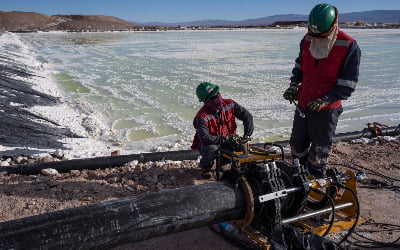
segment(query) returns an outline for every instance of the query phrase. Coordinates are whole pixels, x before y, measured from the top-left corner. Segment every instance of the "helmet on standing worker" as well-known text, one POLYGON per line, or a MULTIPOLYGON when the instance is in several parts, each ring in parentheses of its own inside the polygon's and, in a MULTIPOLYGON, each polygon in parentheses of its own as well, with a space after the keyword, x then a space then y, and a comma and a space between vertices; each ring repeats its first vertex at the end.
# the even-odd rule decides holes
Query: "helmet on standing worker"
POLYGON ((338 12, 337 8, 327 3, 317 4, 311 11, 309 15, 308 24, 308 29, 311 36, 323 38, 329 35, 333 29, 335 25, 334 25, 337 21, 338 16, 338 12))
POLYGON ((219 92, 219 87, 211 83, 207 82, 203 82, 199 84, 196 89, 196 94, 200 102, 202 102, 211 99, 216 96, 219 92))

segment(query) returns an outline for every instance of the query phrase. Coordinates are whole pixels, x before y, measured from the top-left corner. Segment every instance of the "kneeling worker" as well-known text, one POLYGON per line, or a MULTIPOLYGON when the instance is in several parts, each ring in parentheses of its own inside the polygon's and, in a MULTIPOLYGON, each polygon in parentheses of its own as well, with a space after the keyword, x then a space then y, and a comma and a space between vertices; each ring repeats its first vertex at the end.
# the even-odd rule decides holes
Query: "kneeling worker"
POLYGON ((197 113, 194 119, 193 124, 196 131, 191 148, 194 150, 200 150, 201 159, 200 162, 200 166, 203 172, 202 176, 207 179, 211 177, 210 171, 213 166, 214 159, 216 158, 216 152, 220 146, 229 140, 229 136, 236 134, 236 130, 237 126, 235 118, 237 118, 243 122, 244 130, 244 136, 242 137, 248 138, 252 135, 254 127, 253 124, 253 118, 250 112, 231 99, 223 99, 219 91, 219 87, 209 82, 201 82, 196 89, 196 94, 200 102, 205 103, 197 113))

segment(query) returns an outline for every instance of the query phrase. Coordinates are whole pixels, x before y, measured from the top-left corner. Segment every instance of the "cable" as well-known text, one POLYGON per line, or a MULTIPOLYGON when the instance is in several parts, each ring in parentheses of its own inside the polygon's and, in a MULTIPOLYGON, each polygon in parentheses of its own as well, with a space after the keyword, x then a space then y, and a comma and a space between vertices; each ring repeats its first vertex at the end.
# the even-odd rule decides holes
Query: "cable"
POLYGON ((378 172, 368 168, 360 165, 354 162, 358 157, 358 156, 364 154, 362 153, 355 155, 352 159, 350 163, 356 166, 357 167, 370 171, 373 174, 377 176, 379 176, 385 179, 390 180, 393 182, 400 182, 400 179, 397 179, 390 177, 378 172))
MULTIPOLYGON (((350 169, 357 170, 366 170, 370 172, 369 174, 372 174, 383 178, 387 180, 390 180, 391 184, 393 182, 400 182, 400 179, 396 179, 385 175, 375 171, 362 166, 357 166, 359 165, 352 163, 358 167, 354 167, 352 166, 347 164, 337 163, 329 163, 329 165, 336 166, 342 166, 350 169)), ((391 186, 390 184, 389 186, 391 186)))
MULTIPOLYGON (((352 244, 357 247, 364 248, 388 247, 395 247, 400 248, 400 244, 396 243, 400 240, 400 237, 395 240, 396 241, 390 242, 382 242, 371 239, 360 234, 360 232, 368 232, 368 230, 361 231, 356 229, 356 227, 360 213, 359 208, 359 203, 358 199, 353 190, 348 189, 353 195, 356 199, 357 205, 357 218, 355 222, 343 239, 338 243, 341 244, 345 241, 349 242, 351 247, 352 244), (358 241, 355 242, 351 242, 347 239, 350 235, 358 241), (354 235, 365 239, 364 241, 355 238, 354 235)), ((367 168, 354 163, 354 159, 350 162, 356 166, 356 168, 350 165, 344 164, 337 164, 333 163, 329 165, 337 165, 346 167, 355 170, 362 170, 360 169, 366 170, 370 172, 369 174, 373 174, 381 177, 392 182, 399 182, 400 180, 390 177, 367 168)), ((387 185, 382 187, 395 191, 400 190, 400 186, 393 185, 391 182, 391 185, 387 185)), ((360 225, 371 225, 373 224, 397 226, 400 231, 400 226, 388 224, 376 223, 364 223, 360 225)), ((367 188, 377 188, 370 186, 364 186, 367 188)), ((382 232, 383 230, 376 232, 382 232)), ((391 232, 394 230, 390 230, 391 232)))
POLYGON ((338 183, 335 183, 335 185, 341 188, 343 188, 351 192, 352 194, 355 199, 357 208, 356 211, 356 217, 355 221, 352 226, 347 233, 338 244, 340 245, 341 244, 345 241, 347 240, 348 236, 352 234, 354 232, 355 228, 356 227, 359 220, 360 214, 360 210, 359 201, 357 196, 355 192, 350 188, 344 186, 338 183))
MULTIPOLYGON (((394 181, 395 182, 400 182, 400 179, 393 178, 389 176, 383 174, 376 171, 360 165, 356 163, 354 161, 365 153, 359 153, 354 156, 350 162, 350 164, 355 165, 353 166, 345 164, 339 164, 331 163, 328 165, 341 165, 354 170, 366 170, 371 174, 381 177, 384 179, 390 181, 392 185, 394 181)), ((395 129, 400 131, 400 123, 399 126, 395 129)))
POLYGON ((322 236, 323 237, 325 237, 330 231, 333 225, 335 216, 335 208, 333 199, 326 193, 323 192, 318 189, 312 188, 309 189, 311 190, 322 195, 326 196, 330 202, 332 210, 331 214, 331 218, 330 221, 329 226, 322 236))
POLYGON ((365 185, 361 187, 365 188, 374 189, 378 188, 382 189, 383 188, 397 192, 398 191, 400 191, 400 186, 394 185, 393 186, 393 182, 400 182, 400 180, 396 179, 390 177, 376 172, 367 168, 361 167, 362 169, 354 167, 350 165, 344 164, 340 164, 330 163, 330 165, 342 166, 350 169, 357 170, 355 171, 367 170, 368 174, 376 175, 382 178, 386 179, 387 183, 386 181, 383 185, 379 185, 379 187, 375 185, 369 185, 364 183, 365 185))
POLYGON ((352 238, 356 240, 355 242, 349 242, 350 246, 354 246, 362 248, 381 248, 385 247, 400 248, 400 244, 396 242, 400 241, 400 237, 399 237, 395 240, 391 242, 383 242, 372 239, 360 234, 363 233, 390 232, 390 233, 397 232, 395 231, 400 232, 400 225, 389 224, 385 223, 363 223, 359 225, 359 227, 354 231, 354 235, 352 235, 352 238), (383 229, 376 229, 378 230, 366 229, 364 230, 358 229, 363 226, 375 226, 379 227, 380 226, 389 227, 391 228, 383 229), (353 236, 355 235, 365 240, 362 240, 358 239, 353 236))

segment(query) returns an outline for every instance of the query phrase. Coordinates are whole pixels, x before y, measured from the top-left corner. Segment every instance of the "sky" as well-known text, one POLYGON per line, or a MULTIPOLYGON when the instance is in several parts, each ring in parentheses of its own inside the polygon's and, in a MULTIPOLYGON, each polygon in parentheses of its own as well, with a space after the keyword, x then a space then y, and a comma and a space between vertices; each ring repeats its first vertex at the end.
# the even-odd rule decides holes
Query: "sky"
POLYGON ((103 15, 118 17, 127 21, 140 22, 151 22, 155 21, 172 23, 179 22, 194 21, 210 19, 215 19, 235 21, 258 18, 282 14, 303 14, 307 15, 316 4, 326 2, 336 6, 339 10, 339 13, 344 13, 374 10, 400 10, 400 0, 338 0, 334 1, 294 0, 60 0, 0 0, 0 11, 20 11, 35 12, 47 15, 68 14, 103 15))

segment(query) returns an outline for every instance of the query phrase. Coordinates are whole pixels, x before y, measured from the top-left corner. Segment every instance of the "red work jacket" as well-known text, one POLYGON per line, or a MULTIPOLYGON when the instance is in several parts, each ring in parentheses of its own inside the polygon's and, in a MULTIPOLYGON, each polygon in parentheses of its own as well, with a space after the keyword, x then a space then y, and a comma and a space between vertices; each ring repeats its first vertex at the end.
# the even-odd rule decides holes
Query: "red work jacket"
MULTIPOLYGON (((203 120, 209 129, 210 135, 219 136, 227 136, 231 134, 235 134, 237 126, 234 113, 235 111, 235 102, 230 99, 223 99, 223 106, 221 112, 221 121, 214 115, 204 106, 197 113, 193 122, 193 126, 196 128, 195 120, 197 117, 203 120)), ((196 150, 200 150, 201 142, 198 134, 196 130, 191 149, 196 150)))
MULTIPOLYGON (((354 39, 339 30, 337 36, 337 38, 328 57, 323 59, 316 59, 310 54, 311 36, 306 35, 301 55, 301 69, 303 73, 302 81, 299 87, 298 95, 297 97, 299 105, 306 109, 308 103, 322 97, 337 87, 337 82, 340 69, 346 57, 349 48, 354 40, 354 39)), ((340 100, 328 105, 321 110, 333 109, 338 107, 342 104, 340 100)))

